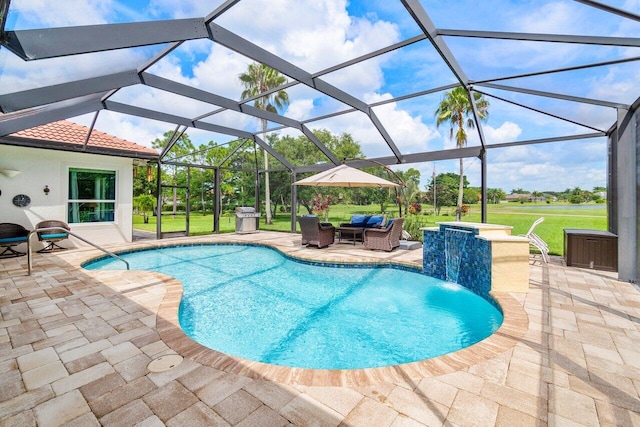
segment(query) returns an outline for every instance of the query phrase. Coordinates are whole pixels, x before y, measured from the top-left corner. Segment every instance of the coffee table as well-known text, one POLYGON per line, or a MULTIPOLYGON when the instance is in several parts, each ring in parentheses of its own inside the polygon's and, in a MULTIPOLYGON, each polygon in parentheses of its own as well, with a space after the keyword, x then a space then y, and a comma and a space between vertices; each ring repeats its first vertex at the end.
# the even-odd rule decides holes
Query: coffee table
POLYGON ((341 226, 335 228, 338 233, 338 239, 340 243, 343 239, 353 241, 354 246, 357 241, 363 242, 363 236, 364 228, 358 227, 341 226))

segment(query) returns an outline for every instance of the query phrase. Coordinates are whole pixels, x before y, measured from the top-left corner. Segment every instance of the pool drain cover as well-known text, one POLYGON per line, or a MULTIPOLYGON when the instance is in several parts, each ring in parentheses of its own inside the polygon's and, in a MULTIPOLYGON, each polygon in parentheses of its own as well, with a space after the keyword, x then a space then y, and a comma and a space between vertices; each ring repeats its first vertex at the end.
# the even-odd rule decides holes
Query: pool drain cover
POLYGON ((147 367, 148 370, 153 373, 165 372, 179 365, 183 361, 183 357, 179 355, 166 355, 158 358, 150 362, 147 367))

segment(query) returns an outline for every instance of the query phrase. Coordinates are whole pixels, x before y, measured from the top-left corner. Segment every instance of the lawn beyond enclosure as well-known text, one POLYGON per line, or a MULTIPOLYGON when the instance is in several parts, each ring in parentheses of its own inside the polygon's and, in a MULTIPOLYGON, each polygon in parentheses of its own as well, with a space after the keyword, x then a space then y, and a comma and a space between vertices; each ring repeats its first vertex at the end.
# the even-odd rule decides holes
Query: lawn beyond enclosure
MULTIPOLYGON (((536 228, 536 232, 548 243, 551 254, 563 255, 563 230, 569 228, 603 230, 607 230, 607 219, 606 204, 567 205, 527 204, 508 204, 488 205, 488 223, 508 225, 513 227, 512 235, 525 234, 535 220, 543 216, 546 220, 536 228)), ((417 234, 417 227, 435 226, 439 222, 454 221, 455 216, 451 215, 453 208, 442 208, 441 215, 423 214, 414 215, 403 213, 410 232, 417 234)), ((342 222, 348 222, 353 213, 379 213, 380 205, 365 206, 340 204, 331 206, 329 213, 329 222, 337 225, 342 222)), ((211 234, 213 227, 212 214, 204 215, 193 212, 190 217, 190 235, 211 234)), ((278 213, 274 218, 273 224, 269 225, 264 224, 264 218, 260 218, 260 229, 278 231, 290 231, 290 214, 278 213)), ((163 218, 163 231, 176 231, 185 229, 185 215, 174 216, 165 214, 163 218)), ((235 231, 235 217, 233 213, 227 213, 220 218, 220 232, 225 233, 235 231)), ((143 224, 142 217, 134 214, 134 228, 149 231, 156 231, 156 217, 150 217, 149 224, 143 224)), ((473 205, 469 214, 463 217, 464 221, 481 222, 480 205, 473 205)), ((398 209, 394 208, 385 210, 388 217, 398 216, 398 209)), ((299 214, 305 214, 307 210, 301 210, 299 214)))

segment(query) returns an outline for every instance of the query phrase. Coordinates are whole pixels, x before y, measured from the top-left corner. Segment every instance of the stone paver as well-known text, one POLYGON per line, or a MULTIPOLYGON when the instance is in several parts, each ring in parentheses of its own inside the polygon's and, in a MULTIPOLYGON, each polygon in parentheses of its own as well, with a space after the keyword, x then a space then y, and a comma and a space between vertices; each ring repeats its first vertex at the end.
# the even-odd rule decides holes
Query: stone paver
POLYGON ((23 373, 22 378, 25 386, 27 390, 33 390, 47 384, 50 384, 58 380, 69 376, 69 375, 63 364, 58 360, 45 365, 39 366, 23 373))
POLYGON ((198 402, 198 400, 194 394, 190 392, 181 384, 176 381, 175 380, 163 387, 155 389, 143 396, 143 400, 149 407, 162 421, 166 421, 198 402))
POLYGON ((104 426, 132 426, 144 421, 153 416, 153 412, 145 404, 142 400, 137 399, 111 412, 100 419, 100 423, 104 426))
POLYGON ((59 360, 58 356, 54 349, 50 347, 44 349, 18 357, 17 359, 18 365, 23 373, 32 369, 37 368, 41 366, 46 365, 59 360))
POLYGON ((79 391, 75 390, 50 400, 40 405, 35 408, 35 415, 39 426, 46 427, 50 427, 66 425, 71 421, 85 414, 90 412, 90 408, 79 391))
MULTIPOLYGON (((169 289, 165 277, 146 271, 84 271, 79 264, 101 253, 86 248, 45 255, 34 254, 34 275, 25 276, 26 257, 0 260, 0 425, 121 426, 286 426, 374 426, 413 427, 437 425, 522 426, 562 425, 571 426, 640 426, 640 290, 632 285, 616 281, 613 274, 565 267, 557 257, 547 266, 538 260, 530 266, 530 293, 510 295, 527 315, 524 335, 506 349, 482 356, 477 362, 461 363, 455 354, 446 363, 431 365, 436 371, 416 373, 405 367, 397 378, 339 387, 308 385, 270 381, 201 362, 207 350, 185 347, 184 362, 164 373, 148 373, 147 364, 158 356, 178 352, 155 325, 168 321, 161 307, 169 289)), ((385 260, 421 264, 421 251, 370 252, 357 245, 334 245, 322 250, 301 248, 299 235, 261 231, 254 235, 225 235, 172 239, 170 243, 219 241, 266 242, 293 256, 332 261, 385 260)), ((144 241, 109 249, 114 250, 155 245, 155 241, 144 241)))
POLYGON ((239 390, 239 391, 226 398, 226 399, 214 406, 213 409, 232 425, 234 425, 238 423, 261 406, 263 405, 259 400, 244 390, 239 390))
POLYGON ((283 427, 289 425, 289 421, 282 417, 275 411, 263 405, 236 425, 236 427, 283 427))
POLYGON ((198 402, 167 421, 166 425, 169 427, 181 427, 187 425, 191 427, 227 427, 231 425, 227 422, 208 406, 202 402, 198 402))
POLYGON ((348 425, 354 425, 363 426, 368 425, 372 426, 385 427, 392 425, 398 414, 395 410, 381 403, 369 398, 363 398, 360 402, 348 415, 343 422, 348 425))

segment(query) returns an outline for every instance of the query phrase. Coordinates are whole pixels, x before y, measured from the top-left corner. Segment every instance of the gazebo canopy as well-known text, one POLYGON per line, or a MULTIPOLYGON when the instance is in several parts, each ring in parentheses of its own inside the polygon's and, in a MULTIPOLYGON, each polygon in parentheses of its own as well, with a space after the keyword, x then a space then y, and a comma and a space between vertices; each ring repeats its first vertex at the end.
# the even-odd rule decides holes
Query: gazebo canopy
POLYGON ((349 187, 397 187, 401 185, 351 167, 344 164, 295 182, 295 185, 316 186, 349 187))

